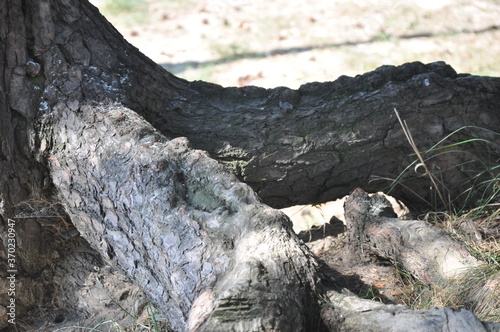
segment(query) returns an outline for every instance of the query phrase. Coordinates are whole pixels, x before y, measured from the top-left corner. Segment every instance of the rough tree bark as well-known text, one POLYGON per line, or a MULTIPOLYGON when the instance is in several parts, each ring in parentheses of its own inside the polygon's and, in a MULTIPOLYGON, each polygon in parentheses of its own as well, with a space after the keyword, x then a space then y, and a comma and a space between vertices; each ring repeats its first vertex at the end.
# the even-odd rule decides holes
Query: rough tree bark
POLYGON ((349 254, 352 260, 369 260, 371 256, 377 256, 405 267, 415 277, 424 283, 438 285, 456 277, 481 264, 478 260, 471 255, 464 247, 454 240, 445 232, 422 220, 401 220, 396 217, 391 205, 383 195, 377 194, 371 197, 361 189, 357 188, 345 200, 345 215, 347 228, 349 235, 349 254))
MULTIPOLYGON (((95 266, 102 266, 101 256, 125 273, 164 314, 173 330, 301 331, 362 329, 344 322, 350 308, 322 287, 312 255, 293 233, 288 218, 272 208, 297 203, 314 203, 340 197, 358 185, 370 191, 384 189, 388 183, 371 180, 397 177, 412 160, 392 110, 396 106, 414 129, 415 142, 425 150, 456 129, 472 124, 491 130, 499 129, 500 79, 457 75, 452 68, 442 63, 426 65, 415 63, 399 67, 385 67, 356 78, 341 77, 336 82, 307 84, 298 89, 225 88, 204 82, 188 82, 171 75, 138 52, 85 0, 13 0, 0 2, 0 141, 0 212, 4 230, 16 223, 17 316, 22 316, 38 305, 73 306, 72 314, 96 312, 75 303, 95 266), (71 220, 83 239, 67 224, 71 220), (77 264, 83 264, 79 270, 70 272, 77 264)), ((459 194, 471 185, 464 182, 478 172, 474 158, 485 151, 472 144, 459 146, 460 153, 436 156, 432 161, 438 169, 460 164, 442 176, 455 185, 448 190, 459 194)), ((403 320, 417 315, 425 323, 447 328, 471 314, 439 311, 428 313, 405 311, 403 320), (435 313, 448 319, 432 320, 435 313)), ((395 189, 393 194, 406 201, 415 200, 414 194, 431 201, 426 180, 416 178, 395 189)), ((491 141, 495 135, 484 129, 464 128, 454 140, 474 135, 491 141)), ((500 149, 496 140, 486 145, 492 162, 498 160, 500 149)), ((4 232, 2 257, 7 259, 8 235, 4 232)), ((5 278, 9 267, 2 264, 2 287, 9 288, 5 278)), ((1 297, 2 313, 7 313, 9 297, 1 297)), ((482 325, 476 318, 468 326, 482 325)))
MULTIPOLYGON (((497 107, 499 98, 499 79, 460 75, 443 63, 428 64, 412 63, 399 67, 385 66, 356 78, 342 77, 333 82, 305 84, 296 91, 286 88, 278 88, 270 91, 254 87, 225 89, 204 83, 190 84, 199 94, 188 99, 189 103, 171 105, 167 108, 179 116, 173 116, 167 111, 158 116, 164 120, 157 126, 164 131, 186 136, 195 147, 209 151, 213 157, 228 165, 242 180, 251 185, 265 202, 274 207, 323 202, 346 196, 354 187, 362 187, 371 192, 388 188, 391 182, 386 180, 397 178, 415 158, 409 157, 412 151, 401 130, 393 110, 397 107, 409 125, 418 147, 425 151, 454 131, 463 128, 445 143, 450 143, 476 137, 491 140, 491 146, 463 146, 446 154, 436 153, 429 168, 443 172, 439 177, 449 185, 446 192, 453 199, 463 202, 475 176, 486 169, 477 161, 482 159, 494 161, 498 159, 498 139, 489 130, 496 130, 500 123, 497 107), (205 140, 207 136, 217 140, 205 140)), ((426 179, 415 175, 404 179, 391 193, 416 209, 436 200, 428 189, 430 182, 426 179)))
MULTIPOLYGON (((463 245, 454 240, 449 234, 423 220, 402 220, 396 217, 391 204, 382 194, 368 194, 357 187, 345 200, 345 216, 349 239, 348 248, 344 256, 353 265, 365 265, 371 261, 390 261, 394 266, 401 267, 423 283, 429 285, 437 286, 441 293, 446 294, 448 288, 453 287, 460 290, 460 294, 467 294, 467 300, 469 308, 483 308, 493 316, 500 311, 500 307, 497 300, 500 296, 500 274, 495 272, 484 262, 477 259, 470 254, 463 245), (469 285, 473 279, 475 285, 469 285)), ((395 321, 387 320, 383 322, 388 327, 392 327, 395 321)), ((352 321, 358 324, 364 320, 359 317, 352 321)), ((452 312, 441 312, 441 315, 447 316, 452 312)), ((338 298, 338 294, 331 293, 333 298, 338 298)), ((379 307, 375 304, 372 308, 379 307)), ((464 329, 457 326, 458 330, 464 329)), ((402 309, 397 311, 406 311, 402 309)))

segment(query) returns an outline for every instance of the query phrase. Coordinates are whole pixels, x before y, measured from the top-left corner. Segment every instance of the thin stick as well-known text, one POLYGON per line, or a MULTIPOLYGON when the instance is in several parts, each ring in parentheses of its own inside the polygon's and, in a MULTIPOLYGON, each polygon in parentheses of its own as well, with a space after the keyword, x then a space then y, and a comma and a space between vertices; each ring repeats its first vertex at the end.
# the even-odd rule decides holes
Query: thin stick
POLYGON ((444 206, 447 206, 446 202, 434 178, 434 176, 429 170, 423 158, 414 141, 406 122, 402 120, 396 108, 394 110, 402 128, 405 135, 412 148, 420 161, 420 163, 415 166, 415 172, 418 167, 422 166, 426 172, 422 175, 428 175, 434 187, 435 187, 439 197, 444 206))

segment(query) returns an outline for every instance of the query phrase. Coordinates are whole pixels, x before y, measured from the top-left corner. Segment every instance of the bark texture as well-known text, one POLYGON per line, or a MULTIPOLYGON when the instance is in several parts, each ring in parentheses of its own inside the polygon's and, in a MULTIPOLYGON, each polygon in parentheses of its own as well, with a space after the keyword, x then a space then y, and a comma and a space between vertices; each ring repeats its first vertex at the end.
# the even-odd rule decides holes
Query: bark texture
POLYGON ((394 108, 398 109, 410 128, 417 146, 422 151, 426 151, 442 140, 440 147, 471 138, 489 139, 490 144, 467 144, 433 152, 424 153, 424 157, 429 160, 429 167, 447 186, 442 191, 459 205, 473 202, 474 194, 467 190, 475 183, 479 183, 487 167, 480 160, 490 160, 494 163, 499 157, 498 137, 489 130, 498 130, 500 119, 497 106, 500 101, 500 79, 459 75, 449 66, 443 63, 428 64, 410 63, 400 67, 386 66, 358 77, 340 77, 335 82, 305 84, 296 91, 283 87, 271 90, 252 87, 226 89, 205 83, 194 83, 189 86, 199 93, 189 99, 189 103, 169 106, 159 116, 166 120, 157 126, 165 132, 186 136, 196 148, 203 149, 235 171, 239 178, 251 185, 267 204, 277 207, 308 203, 319 203, 343 197, 357 186, 371 192, 389 191, 412 207, 433 206, 437 200, 435 194, 428 190, 431 182, 405 169, 417 158, 409 156, 413 153, 394 114, 394 108), (444 139, 456 130, 460 132, 444 139), (398 186, 391 185, 398 178, 398 186))
MULTIPOLYGON (((427 179, 405 173, 405 169, 415 159, 394 114, 395 107, 409 125, 418 148, 424 152, 458 129, 458 133, 444 141, 441 145, 473 138, 485 138, 490 144, 470 143, 424 155, 430 160, 430 169, 438 173, 452 199, 473 202, 474 195, 468 191, 472 184, 481 182, 487 165, 482 164, 490 159, 493 164, 500 156, 497 137, 494 133, 500 126, 497 106, 500 102, 500 79, 459 74, 444 63, 423 64, 416 62, 399 67, 384 66, 370 73, 353 78, 341 77, 334 82, 306 84, 296 91, 283 87, 269 90, 255 87, 227 88, 204 82, 189 82, 176 78, 152 62, 123 40, 117 31, 100 17, 95 8, 85 4, 58 5, 57 1, 27 3, 26 8, 33 8, 33 19, 42 21, 35 35, 34 55, 44 52, 35 59, 50 76, 47 86, 37 90, 48 107, 62 101, 110 99, 122 103, 142 116, 168 137, 187 137, 194 148, 205 150, 228 167, 242 180, 250 185, 267 205, 280 208, 294 204, 323 202, 347 195, 356 186, 372 192, 386 189, 412 207, 432 204, 437 200, 428 189, 430 184, 427 179), (391 181, 405 174, 398 186, 392 187, 391 181)), ((34 107, 39 106, 40 100, 31 98, 34 107)), ((25 62, 20 67, 29 68, 25 62)))
MULTIPOLYGON (((410 124, 415 124, 415 141, 424 150, 464 124, 499 129, 500 79, 458 75, 448 65, 411 63, 401 67, 385 67, 356 78, 343 77, 332 83, 310 83, 298 89, 225 88, 202 82, 187 82, 171 75, 138 52, 85 0, 15 0, 0 2, 0 214, 4 231, 13 219, 16 225, 17 313, 21 317, 37 307, 54 306, 53 323, 71 324, 87 315, 97 315, 99 309, 88 307, 80 297, 91 298, 88 287, 96 277, 124 287, 119 299, 130 300, 136 314, 145 306, 144 299, 132 300, 128 295, 137 289, 107 266, 97 273, 108 262, 121 271, 145 292, 174 330, 247 331, 357 330, 359 326, 341 322, 345 314, 336 302, 320 309, 319 300, 329 301, 318 279, 315 259, 293 233, 288 218, 272 208, 295 203, 313 203, 339 197, 358 185, 369 190, 385 188, 387 183, 369 180, 397 177, 412 160, 391 108, 397 107, 410 124), (71 312, 58 314, 64 306, 71 312)), ((452 169, 441 177, 457 185, 450 192, 462 193, 464 181, 477 172, 477 162, 468 162, 485 152, 494 162, 500 153, 494 134, 484 129, 464 128, 457 139, 472 135, 491 140, 487 150, 477 150, 477 145, 460 145, 456 154, 432 158, 436 170, 452 169)), ((394 191, 401 198, 413 199, 412 192, 429 201, 426 179, 416 178, 394 191)), ((7 258, 7 234, 2 231, 2 258, 7 258)), ((5 314, 9 297, 0 297, 0 314, 5 314)), ((0 275, 4 278, 7 268, 2 259, 0 275)), ((448 325, 461 318, 452 315, 448 325)), ((2 277, 2 290, 9 286, 2 277)))
POLYGON ((359 188, 346 198, 345 205, 345 214, 349 237, 350 254, 353 260, 369 260, 371 255, 391 261, 395 265, 401 265, 417 278, 427 284, 442 284, 465 273, 483 263, 477 260, 461 245, 450 237, 447 233, 422 220, 404 220, 398 219, 392 209, 391 205, 383 195, 378 194, 371 196, 359 188))
POLYGON ((230 330, 234 327, 241 331, 268 329, 279 331, 300 331, 310 328, 310 314, 314 314, 313 295, 318 293, 314 260, 292 231, 291 224, 285 215, 262 204, 250 188, 238 180, 204 152, 188 148, 186 139, 180 138, 168 140, 130 110, 112 105, 108 107, 83 107, 75 112, 66 109, 65 115, 52 129, 53 145, 49 159, 52 178, 59 191, 59 197, 82 236, 139 285, 165 314, 172 328, 177 331, 194 330, 202 326, 204 330, 230 330))
POLYGON ((455 311, 450 308, 423 310, 418 311, 409 309, 401 305, 386 305, 372 301, 364 300, 348 294, 343 294, 335 292, 330 292, 328 297, 332 304, 336 308, 338 316, 342 317, 339 331, 406 331, 417 332, 424 331, 429 332, 452 331, 462 331, 495 332, 500 330, 498 324, 487 323, 479 321, 470 311, 464 310, 455 311))
MULTIPOLYGON (((397 218, 388 200, 381 194, 370 195, 358 188, 345 199, 345 216, 349 237, 349 252, 345 256, 353 264, 365 264, 369 262, 389 261, 395 266, 406 271, 425 284, 435 286, 440 290, 437 296, 451 303, 463 303, 479 312, 481 311, 492 317, 500 313, 500 307, 495 299, 500 296, 499 282, 500 276, 498 270, 473 257, 462 244, 442 230, 422 220, 403 220, 397 218)), ((415 330, 430 331, 442 328, 448 323, 448 317, 454 316, 456 320, 448 328, 460 330, 482 331, 483 329, 475 326, 479 321, 468 318, 469 312, 453 312, 448 309, 435 311, 409 313, 406 307, 402 310, 396 309, 397 314, 409 315, 418 321, 413 324, 415 330), (429 316, 441 316, 439 324, 433 327, 429 316)), ((398 324, 388 319, 380 317, 370 321, 382 328, 391 326, 395 329, 398 324)), ((350 298, 329 292, 331 298, 344 301, 350 298)), ((357 324, 366 319, 357 316, 352 320, 357 324)), ((382 311, 391 311, 393 307, 386 307, 382 311)), ((490 327, 496 329, 500 327, 492 325, 490 327)))

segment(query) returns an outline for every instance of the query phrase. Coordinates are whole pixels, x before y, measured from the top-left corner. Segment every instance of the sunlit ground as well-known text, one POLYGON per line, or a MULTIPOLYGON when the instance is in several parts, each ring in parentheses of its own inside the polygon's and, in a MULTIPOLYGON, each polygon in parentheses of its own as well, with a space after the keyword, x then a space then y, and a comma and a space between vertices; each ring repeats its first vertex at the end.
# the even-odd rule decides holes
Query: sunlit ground
POLYGON ((397 65, 413 61, 429 62, 446 61, 458 71, 482 75, 500 76, 500 20, 500 3, 494 0, 484 1, 473 0, 455 1, 448 0, 418 1, 370 0, 348 1, 242 0, 169 1, 153 0, 92 0, 127 39, 144 53, 173 73, 189 80, 206 80, 226 86, 256 85, 265 87, 286 86, 294 88, 311 81, 331 81, 342 75, 355 76, 385 64, 397 65))

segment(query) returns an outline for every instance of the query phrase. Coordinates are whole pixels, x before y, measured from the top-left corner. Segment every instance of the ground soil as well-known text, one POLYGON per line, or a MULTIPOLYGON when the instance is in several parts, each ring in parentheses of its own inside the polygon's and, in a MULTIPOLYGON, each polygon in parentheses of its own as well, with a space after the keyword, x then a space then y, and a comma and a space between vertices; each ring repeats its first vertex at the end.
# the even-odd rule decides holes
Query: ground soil
POLYGON ((265 87, 286 86, 295 88, 306 82, 335 80, 340 75, 354 76, 372 70, 381 65, 398 65, 412 61, 430 62, 445 61, 458 71, 483 75, 500 76, 500 2, 496 0, 432 0, 410 1, 376 0, 295 1, 283 0, 230 0, 178 1, 145 0, 145 5, 126 10, 107 5, 111 0, 92 0, 131 43, 137 46, 141 51, 173 73, 191 80, 200 79, 228 86, 255 85, 265 87))

